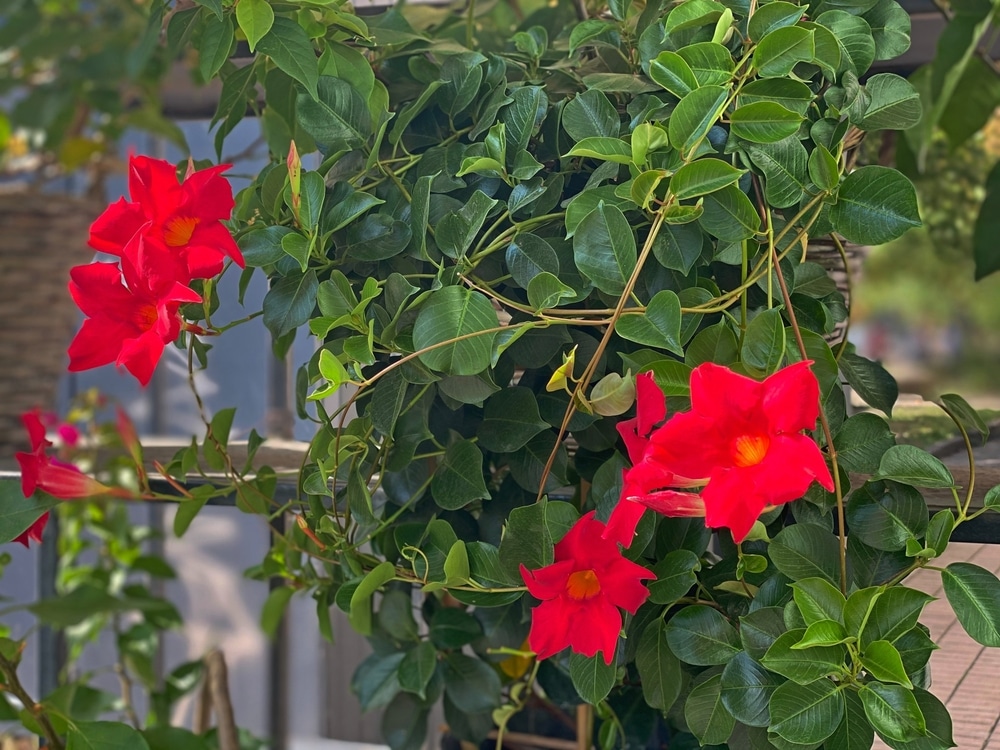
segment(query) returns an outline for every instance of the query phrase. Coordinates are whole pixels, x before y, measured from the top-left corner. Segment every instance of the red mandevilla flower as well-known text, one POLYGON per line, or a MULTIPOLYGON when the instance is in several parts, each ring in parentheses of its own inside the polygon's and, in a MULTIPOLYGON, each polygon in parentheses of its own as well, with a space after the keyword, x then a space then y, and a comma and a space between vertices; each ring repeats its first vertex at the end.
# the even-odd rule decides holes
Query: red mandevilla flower
POLYGON ((634 614, 650 594, 641 581, 656 577, 649 570, 623 557, 616 541, 602 538, 605 527, 591 512, 581 517, 556 546, 553 564, 531 571, 521 564, 520 571, 528 591, 542 603, 533 609, 528 643, 539 659, 549 658, 567 647, 588 657, 602 652, 606 663, 612 664, 622 623, 620 608, 634 614))
POLYGON ((656 384, 651 373, 643 373, 636 377, 636 418, 619 422, 616 428, 625 443, 633 467, 624 472, 624 485, 620 500, 611 513, 604 536, 627 547, 632 543, 638 523, 647 507, 663 515, 675 517, 705 517, 704 503, 697 493, 673 491, 670 486, 690 486, 691 482, 673 474, 650 448, 649 437, 655 426, 666 417, 666 401, 663 393, 656 384))
POLYGON ((175 167, 168 162, 143 156, 131 156, 129 163, 129 190, 132 202, 121 199, 106 210, 91 226, 89 244, 97 250, 120 256, 131 264, 151 289, 169 287, 175 282, 186 284, 194 278, 211 278, 222 271, 224 257, 228 256, 240 267, 245 266, 242 254, 228 230, 221 222, 230 218, 234 203, 231 185, 220 174, 232 165, 222 165, 188 173, 182 183, 178 181, 175 167))
MULTIPOLYGON (((103 494, 120 494, 80 471, 76 467, 59 461, 46 455, 46 449, 53 444, 45 438, 45 428, 37 411, 23 414, 21 418, 28 433, 32 452, 17 452, 15 456, 21 468, 22 494, 29 498, 37 489, 61 499, 85 498, 103 494)), ((24 533, 30 535, 33 527, 24 533)))
POLYGON ((735 542, 743 541, 758 517, 769 507, 801 498, 815 479, 830 492, 834 483, 821 452, 815 442, 801 431, 814 428, 819 412, 819 387, 808 360, 786 367, 760 382, 709 362, 698 366, 691 374, 691 411, 678 414, 652 433, 647 451, 665 471, 708 482, 701 492, 708 527, 730 527, 735 542))
POLYGON ((20 543, 27 548, 31 540, 41 543, 43 533, 49 517, 49 512, 47 511, 37 519, 23 532, 11 541, 20 543))
POLYGON ((155 291, 145 285, 125 259, 120 270, 117 264, 97 263, 76 267, 71 270, 70 292, 79 307, 88 317, 69 346, 70 371, 86 370, 113 362, 131 372, 144 386, 148 384, 165 346, 177 338, 183 323, 178 311, 181 304, 201 302, 201 296, 175 280, 169 287, 155 291))

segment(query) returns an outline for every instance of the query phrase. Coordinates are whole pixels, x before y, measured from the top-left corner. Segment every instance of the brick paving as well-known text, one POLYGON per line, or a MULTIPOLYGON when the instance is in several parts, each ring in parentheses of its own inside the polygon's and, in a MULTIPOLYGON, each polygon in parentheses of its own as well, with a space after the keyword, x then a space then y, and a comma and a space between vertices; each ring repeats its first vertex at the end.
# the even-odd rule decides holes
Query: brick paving
MULTIPOLYGON (((952 613, 943 591, 940 574, 935 571, 921 570, 907 579, 907 585, 938 597, 925 608, 921 622, 930 628, 933 640, 941 647, 931 657, 931 690, 947 707, 953 719, 955 744, 959 750, 1000 750, 1000 649, 989 649, 979 645, 967 635, 952 613)), ((937 563, 943 566, 953 562, 968 561, 1000 575, 1000 544, 951 544, 937 563)), ((887 747, 877 739, 874 747, 882 750, 887 747)))

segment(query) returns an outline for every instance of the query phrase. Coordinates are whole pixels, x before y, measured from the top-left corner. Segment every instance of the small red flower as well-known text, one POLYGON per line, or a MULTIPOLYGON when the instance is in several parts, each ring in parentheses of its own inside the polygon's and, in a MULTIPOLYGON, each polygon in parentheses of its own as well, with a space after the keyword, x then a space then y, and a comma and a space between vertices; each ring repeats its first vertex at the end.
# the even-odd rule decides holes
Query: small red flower
POLYGON ((49 518, 49 513, 47 510, 33 523, 23 532, 19 536, 15 537, 12 541, 21 543, 24 547, 28 548, 31 540, 41 544, 43 532, 49 518))
POLYGON ((88 317, 69 346, 70 371, 86 370, 114 362, 132 373, 143 385, 147 385, 167 343, 174 341, 180 333, 182 321, 178 311, 181 304, 201 302, 201 297, 192 290, 176 281, 167 288, 155 292, 144 283, 124 259, 120 270, 117 264, 97 263, 76 267, 71 270, 70 292, 78 306, 88 317))
POLYGON ((176 281, 186 285, 192 279, 213 277, 222 271, 224 257, 230 257, 240 267, 244 266, 243 257, 229 231, 221 222, 230 218, 234 203, 231 185, 220 175, 232 165, 222 165, 190 173, 179 183, 175 167, 168 162, 143 156, 131 156, 129 164, 129 189, 131 202, 122 198, 106 210, 91 226, 89 244, 96 249, 128 260, 150 288, 168 287, 176 281))
POLYGON ((649 570, 623 557, 616 541, 603 539, 604 524, 596 520, 593 511, 581 517, 556 546, 553 564, 531 571, 521 564, 520 571, 529 592, 542 602, 533 611, 528 643, 539 659, 551 657, 568 646, 575 652, 591 657, 602 651, 606 663, 611 664, 615 657, 617 642, 622 625, 621 608, 634 614, 650 594, 641 581, 656 577, 649 570))
POLYGON ((691 374, 691 411, 676 415, 652 433, 648 451, 665 470, 708 482, 701 492, 708 527, 730 527, 735 542, 743 541, 758 517, 769 507, 801 498, 815 479, 830 492, 834 483, 817 443, 800 431, 814 428, 819 414, 819 387, 808 360, 786 367, 760 382, 709 362, 698 366, 691 374))
POLYGON ((663 393, 656 384, 651 373, 643 373, 636 377, 636 418, 619 422, 617 429, 625 444, 633 467, 624 472, 624 483, 621 499, 611 513, 604 536, 627 547, 632 543, 638 523, 647 507, 663 515, 675 517, 705 517, 705 507, 699 495, 691 492, 678 492, 668 487, 691 486, 688 480, 674 475, 659 458, 657 451, 651 449, 649 437, 655 426, 666 417, 666 401, 663 393))
MULTIPOLYGON (((28 433, 32 452, 19 452, 15 454, 21 469, 22 494, 28 498, 38 489, 60 499, 70 499, 85 498, 105 494, 120 494, 80 471, 75 467, 48 456, 45 450, 53 444, 46 439, 44 426, 37 411, 23 414, 21 418, 28 433)), ((25 534, 29 534, 34 525, 25 534)))

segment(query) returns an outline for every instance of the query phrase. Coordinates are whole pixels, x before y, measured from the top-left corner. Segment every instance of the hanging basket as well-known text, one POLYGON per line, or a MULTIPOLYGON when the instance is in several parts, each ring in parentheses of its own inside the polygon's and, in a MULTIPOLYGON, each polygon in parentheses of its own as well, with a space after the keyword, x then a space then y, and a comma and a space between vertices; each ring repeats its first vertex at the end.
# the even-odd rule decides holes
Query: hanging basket
POLYGON ((86 263, 92 256, 86 245, 89 225, 100 211, 92 203, 62 195, 43 195, 19 188, 0 187, 0 321, 4 322, 0 341, 0 445, 8 455, 11 449, 24 449, 27 441, 20 419, 22 413, 36 407, 53 409, 59 377, 66 371, 66 349, 77 320, 76 308, 67 290, 68 272, 72 266, 86 263))

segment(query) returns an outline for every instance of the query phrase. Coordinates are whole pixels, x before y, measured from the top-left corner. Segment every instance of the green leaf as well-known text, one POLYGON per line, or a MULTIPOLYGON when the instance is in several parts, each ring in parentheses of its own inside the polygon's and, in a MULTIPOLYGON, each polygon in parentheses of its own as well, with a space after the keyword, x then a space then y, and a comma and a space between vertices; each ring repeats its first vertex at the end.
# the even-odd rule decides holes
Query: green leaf
POLYGON ((561 121, 563 127, 573 140, 578 142, 588 138, 601 136, 614 138, 618 136, 620 127, 620 119, 617 111, 604 92, 593 90, 585 90, 569 101, 563 109, 561 121))
POLYGON ((666 625, 661 619, 657 619, 643 630, 636 654, 635 661, 642 683, 643 696, 649 706, 664 712, 670 709, 679 696, 682 688, 682 670, 680 662, 669 648, 667 641, 666 625))
POLYGON ((479 443, 485 449, 498 453, 509 453, 521 449, 532 437, 549 428, 547 424, 541 419, 534 393, 529 387, 512 387, 500 391, 492 396, 486 401, 483 420, 478 431, 479 443))
POLYGON ((560 269, 558 257, 554 249, 546 240, 531 233, 523 232, 516 235, 514 239, 508 247, 505 256, 506 262, 512 277, 521 288, 527 289, 531 280, 540 273, 546 272, 558 277, 560 269))
POLYGON ((458 510, 478 499, 487 500, 491 497, 485 485, 482 453, 475 443, 469 440, 462 440, 449 446, 431 481, 431 492, 437 505, 446 510, 458 510))
POLYGON ((664 290, 657 293, 650 301, 644 314, 625 315, 620 318, 616 326, 617 333, 623 338, 645 345, 667 350, 679 355, 684 353, 680 340, 681 314, 681 304, 675 292, 668 290, 664 290))
POLYGON ((46 495, 40 498, 33 495, 27 498, 23 497, 20 481, 15 479, 1 479, 0 484, 0 543, 7 543, 12 541, 23 533, 44 514, 61 502, 56 498, 46 495))
POLYGON ((725 242, 738 242, 751 237, 760 229, 760 217, 748 197, 737 186, 731 185, 705 196, 703 204, 704 212, 698 222, 710 234, 725 242))
POLYGON ((886 589, 874 602, 867 623, 861 633, 861 645, 863 649, 876 640, 884 640, 893 643, 916 625, 921 612, 926 604, 934 598, 923 592, 897 585, 886 589))
POLYGON ((667 622, 666 637, 672 652, 685 663, 702 666, 725 664, 740 651, 739 637, 735 629, 727 619, 717 610, 701 605, 690 605, 681 609, 667 622))
POLYGON ((596 705, 602 702, 609 694, 617 679, 617 672, 614 659, 610 665, 605 663, 604 659, 599 653, 596 657, 586 657, 578 653, 572 653, 570 660, 570 676, 573 684, 581 698, 592 705, 596 705))
POLYGON ((701 564, 697 555, 686 549, 678 549, 668 553, 654 565, 653 571, 656 575, 656 580, 648 583, 650 594, 649 598, 651 602, 659 604, 672 604, 687 593, 697 582, 696 571, 700 570, 701 564))
POLYGON ((831 191, 836 187, 840 180, 839 165, 837 160, 823 144, 818 144, 809 155, 808 168, 810 178, 820 190, 831 191))
POLYGON ((405 643, 419 641, 418 627, 412 612, 413 606, 410 590, 390 589, 382 597, 377 616, 379 626, 392 638, 405 643))
POLYGON ((722 700, 722 689, 721 674, 715 673, 695 685, 687 697, 684 707, 684 716, 690 730, 703 746, 724 744, 729 738, 735 727, 735 719, 726 708, 722 700))
POLYGON ((738 721, 749 726, 766 727, 770 722, 769 702, 773 692, 785 681, 765 669, 745 652, 741 652, 728 662, 724 669, 721 679, 721 697, 723 704, 730 714, 738 721))
POLYGON ((689 64, 677 52, 667 50, 659 53, 657 57, 650 62, 649 75, 654 81, 678 98, 682 98, 692 91, 698 88, 699 84, 689 64))
MULTIPOLYGON (((741 89, 738 99, 740 105, 762 102, 774 102, 789 110, 804 116, 808 111, 811 103, 815 97, 811 89, 802 82, 785 78, 755 79, 741 89)), ((760 9, 773 7, 777 4, 786 4, 781 0, 775 0, 760 9)))
MULTIPOLYGON (((464 610, 450 607, 439 607, 432 616, 429 623, 431 640, 439 649, 459 649, 481 637, 483 633, 482 627, 477 619, 464 610)), ((458 544, 465 544, 459 539, 458 544)))
POLYGON ((837 645, 849 640, 844 627, 840 622, 828 619, 816 621, 808 625, 801 639, 795 644, 790 647, 794 650, 803 650, 812 648, 837 645))
POLYGON ((587 158, 591 158, 624 164, 632 164, 632 148, 628 142, 616 138, 604 137, 588 137, 575 144, 570 151, 565 154, 566 157, 575 156, 587 158))
POLYGON ((942 573, 942 580, 946 596, 959 621, 968 634, 977 642, 983 645, 995 647, 1000 646, 1000 582, 994 574, 984 568, 968 563, 952 563, 942 573))
POLYGON ((769 670, 785 677, 800 685, 806 685, 832 674, 840 673, 844 669, 845 649, 842 645, 818 646, 795 651, 793 647, 802 640, 807 630, 802 629, 792 629, 783 634, 773 642, 761 659, 761 663, 769 670))
POLYGON ((927 690, 915 688, 913 693, 919 707, 925 719, 927 728, 926 739, 920 738, 911 746, 936 750, 956 747, 952 732, 952 721, 948 710, 940 700, 927 690))
POLYGON ((304 324, 308 321, 316 304, 318 282, 315 270, 310 270, 305 273, 295 273, 278 280, 267 293, 263 301, 263 323, 271 332, 274 337, 278 338, 304 324))
POLYGON ((236 17, 238 25, 245 35, 251 52, 253 52, 258 42, 271 28, 276 18, 268 0, 241 0, 236 6, 236 17))
MULTIPOLYGON (((280 16, 274 18, 270 30, 260 38, 257 44, 258 51, 270 57, 278 67, 292 78, 302 84, 315 100, 319 99, 318 85, 319 75, 317 60, 313 45, 303 28, 295 21, 280 16)), ((240 7, 248 0, 240 0, 237 6, 237 17, 240 7)))
POLYGON ((794 26, 803 15, 807 8, 782 0, 776 0, 757 7, 748 22, 748 33, 751 40, 761 40, 769 33, 778 28, 794 26))
POLYGON ((870 682, 863 685, 859 692, 867 717, 876 731, 887 739, 902 742, 909 742, 926 735, 927 730, 926 721, 911 690, 899 685, 888 685, 877 682, 870 682))
POLYGON ((888 449, 881 459, 878 470, 873 479, 891 480, 918 487, 943 488, 955 487, 954 477, 941 461, 926 451, 911 445, 895 445, 888 449))
POLYGON ((855 691, 847 690, 844 693, 846 708, 843 720, 825 746, 832 750, 871 750, 874 740, 874 731, 865 714, 861 699, 855 691))
POLYGON ((414 347, 421 352, 420 360, 431 369, 455 375, 474 375, 489 367, 492 342, 495 332, 483 334, 479 332, 499 327, 497 315, 488 299, 479 293, 460 286, 450 286, 431 292, 419 309, 413 331, 414 347), (468 337, 461 340, 455 340, 461 336, 468 337))
POLYGON ((360 147, 372 134, 372 120, 366 102, 354 87, 346 81, 329 76, 320 76, 316 88, 316 96, 300 94, 296 102, 296 115, 300 126, 321 146, 329 151, 352 150, 360 147))
POLYGON ((157 726, 148 728, 142 731, 143 737, 149 745, 150 750, 210 750, 207 741, 200 736, 182 728, 166 726, 157 726))
POLYGON ((901 55, 909 49, 911 41, 910 37, 911 23, 909 15, 896 0, 879 0, 874 7, 863 16, 870 26, 876 51, 875 60, 890 60, 901 55))
POLYGON ((830 620, 843 624, 846 599, 839 589, 824 578, 805 578, 792 584, 794 600, 803 618, 807 625, 826 620, 830 620))
POLYGON ((353 628, 362 635, 369 635, 371 631, 371 600, 377 590, 386 583, 395 577, 395 569, 391 562, 383 561, 370 571, 361 581, 353 592, 350 602, 349 619, 353 628))
POLYGON ((231 17, 223 16, 220 11, 218 16, 212 16, 206 19, 202 33, 201 41, 198 48, 199 71, 203 80, 207 81, 212 79, 229 57, 234 41, 234 31, 231 17))
POLYGON ((820 14, 815 21, 830 30, 841 49, 841 63, 838 72, 849 71, 860 77, 868 70, 875 58, 875 44, 871 29, 864 19, 841 10, 830 10, 820 14))
POLYGON ((426 689, 437 665, 437 648, 428 641, 422 641, 407 652, 399 665, 398 676, 400 687, 404 691, 416 694, 422 699, 426 699, 426 689))
POLYGON ((753 64, 762 78, 788 76, 795 65, 801 62, 808 62, 813 59, 815 52, 814 33, 799 26, 785 26, 769 31, 759 42, 753 56, 753 64))
POLYGON ((872 165, 859 168, 844 179, 838 194, 838 201, 831 209, 830 218, 836 229, 852 242, 871 245, 881 244, 897 238, 909 229, 920 225, 914 186, 903 175, 894 169, 872 165))
POLYGON ((498 201, 487 196, 481 190, 476 190, 464 205, 458 210, 447 215, 437 224, 435 238, 441 251, 452 258, 460 258, 472 246, 491 210, 496 206, 498 201))
POLYGON ((552 564, 554 543, 548 527, 545 523, 545 507, 548 500, 513 509, 508 516, 499 548, 499 562, 507 576, 513 580, 521 580, 520 568, 522 564, 529 570, 536 570, 552 564))
POLYGON ((760 660, 775 641, 786 632, 782 607, 768 606, 754 610, 746 615, 740 617, 740 625, 739 632, 743 648, 750 657, 756 660, 760 660))
POLYGON ((774 143, 764 144, 749 144, 746 149, 751 161, 765 174, 764 187, 765 199, 774 207, 787 207, 798 204, 805 192, 808 180, 808 155, 804 147, 797 137, 791 136, 774 143))
POLYGON ((895 437, 886 421, 880 416, 870 413, 861 413, 848 418, 834 437, 834 444, 837 450, 839 466, 846 471, 860 473, 875 473, 883 456, 895 443, 895 437))
POLYGON ((573 240, 574 259, 581 273, 593 282, 596 287, 607 294, 620 295, 635 268, 637 260, 637 251, 635 239, 631 226, 620 209, 613 205, 602 202, 577 225, 573 240))
POLYGON ((905 485, 890 483, 882 493, 879 485, 867 484, 852 494, 847 510, 847 520, 853 534, 867 545, 880 550, 893 551, 905 549, 907 540, 921 538, 928 527, 928 512, 926 504, 919 492, 905 485))
POLYGON ((528 300, 533 310, 540 311, 556 307, 563 303, 573 301, 577 294, 575 290, 560 281, 558 277, 548 272, 543 271, 531 278, 527 286, 528 300))
POLYGON ((670 181, 670 192, 679 200, 699 197, 736 183, 745 172, 732 166, 726 162, 716 158, 703 158, 685 165, 678 169, 670 181))
POLYGON ((142 735, 132 727, 121 723, 104 721, 94 722, 77 721, 70 724, 67 733, 66 750, 150 750, 148 744, 142 735))
POLYGON ((700 42, 678 48, 678 53, 690 66, 699 86, 724 85, 730 83, 734 68, 734 62, 731 54, 727 48, 718 42, 700 42))
POLYGON ((735 110, 730 116, 731 132, 736 136, 755 143, 773 143, 795 134, 804 118, 796 112, 789 110, 777 103, 761 101, 744 105, 735 110))
POLYGON ((908 677, 899 652, 889 641, 879 640, 868 644, 861 655, 861 663, 875 679, 884 682, 898 683, 908 689, 912 689, 913 685, 908 677))
POLYGON ((696 89, 683 96, 670 117, 668 125, 669 141, 683 156, 694 151, 695 147, 703 141, 709 130, 721 115, 729 94, 729 89, 722 86, 712 85, 696 89))
POLYGON ((288 586, 279 586, 271 590, 261 612, 261 627, 268 638, 274 638, 289 603, 296 590, 288 586))
POLYGON ((934 514, 927 525, 925 544, 936 552, 937 556, 942 556, 947 547, 955 524, 955 517, 951 510, 945 509, 934 514))
POLYGON ((758 313, 748 324, 741 351, 741 358, 744 364, 764 374, 771 374, 779 367, 784 358, 786 341, 784 325, 780 310, 776 308, 758 313))
POLYGON ((839 584, 839 549, 836 537, 821 527, 810 524, 797 524, 783 529, 773 539, 768 550, 770 558, 779 571, 794 581, 816 577, 820 577, 835 585, 839 584))
POLYGON ((885 73, 875 75, 868 79, 865 85, 865 90, 872 99, 865 111, 864 117, 859 126, 862 130, 905 129, 918 123, 922 114, 919 92, 905 79, 895 74, 885 73))
POLYGON ((847 382, 864 401, 875 408, 884 411, 889 417, 898 395, 898 387, 894 378, 878 363, 846 351, 839 360, 840 369, 847 382))
POLYGON ((792 743, 806 745, 823 741, 835 732, 845 713, 845 703, 842 689, 829 680, 821 679, 807 685, 785 683, 775 690, 770 702, 771 725, 767 728, 792 743))
POLYGON ((401 651, 385 654, 373 653, 356 668, 351 681, 351 690, 357 695, 362 711, 383 707, 390 703, 400 690, 398 675, 398 668, 405 654, 401 651))
POLYGON ((957 394, 944 394, 939 397, 939 404, 943 406, 946 412, 969 433, 977 432, 981 438, 984 445, 989 435, 990 429, 978 411, 967 402, 964 398, 957 394))

